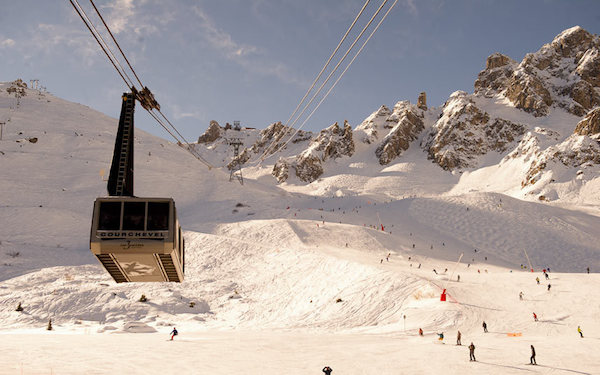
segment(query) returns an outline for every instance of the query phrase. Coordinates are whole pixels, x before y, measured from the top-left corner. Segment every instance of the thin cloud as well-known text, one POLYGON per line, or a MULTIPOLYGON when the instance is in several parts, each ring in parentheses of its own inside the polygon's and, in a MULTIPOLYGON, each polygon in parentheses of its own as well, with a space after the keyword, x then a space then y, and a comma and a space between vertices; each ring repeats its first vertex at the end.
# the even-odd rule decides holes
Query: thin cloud
POLYGON ((196 6, 193 10, 200 20, 200 25, 204 32, 204 37, 212 46, 221 51, 230 59, 234 59, 258 53, 259 49, 255 46, 249 45, 243 45, 235 42, 231 36, 223 30, 219 29, 203 10, 196 6))
POLYGON ((16 42, 12 39, 8 38, 1 41, 0 42, 0 48, 9 48, 15 46, 16 42))
POLYGON ((237 63, 249 72, 262 75, 273 76, 284 82, 304 87, 306 82, 293 76, 288 68, 282 63, 269 60, 263 57, 263 52, 258 46, 237 43, 230 34, 216 26, 214 22, 199 6, 192 8, 200 21, 199 25, 203 31, 202 36, 212 47, 219 51, 228 59, 237 63))

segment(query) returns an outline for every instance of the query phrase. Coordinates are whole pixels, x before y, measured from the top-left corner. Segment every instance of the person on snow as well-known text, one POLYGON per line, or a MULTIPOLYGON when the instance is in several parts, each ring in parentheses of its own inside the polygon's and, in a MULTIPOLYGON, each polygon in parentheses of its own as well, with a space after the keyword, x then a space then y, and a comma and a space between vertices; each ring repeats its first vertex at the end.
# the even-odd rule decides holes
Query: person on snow
POLYGON ((438 340, 441 341, 443 341, 444 337, 443 331, 442 333, 438 333, 437 335, 439 336, 438 340))
POLYGON ((419 335, 422 336, 423 336, 423 331, 420 327, 419 329, 419 335))
POLYGON ((536 277, 536 281, 539 286, 540 282, 539 277, 536 277))
POLYGON ((550 291, 551 285, 552 284, 548 284, 547 290, 550 291))
POLYGON ((322 371, 327 375, 330 375, 333 370, 328 366, 325 366, 322 371))
POLYGON ((581 326, 578 326, 577 330, 580 335, 581 338, 585 337, 583 336, 582 331, 580 327, 581 326))
POLYGON ((537 365, 535 357, 536 355, 535 349, 533 345, 531 345, 531 351, 530 364, 537 365))
POLYGON ((472 341, 471 343, 468 348, 469 348, 470 354, 470 361, 476 361, 476 359, 474 353, 475 347, 472 341))
POLYGON ((538 321, 538 320, 537 316, 535 312, 533 312, 534 321, 538 321))
POLYGON ((460 282, 460 275, 457 275, 457 282, 460 282))
POLYGON ((522 300, 523 300, 523 294, 522 290, 519 294, 519 299, 522 300))
POLYGON ((462 345, 461 342, 461 333, 459 330, 457 333, 457 344, 455 345, 462 345))
POLYGON ((590 271, 590 269, 588 266, 587 268, 587 272, 589 275, 590 271))
POLYGON ((487 327, 487 325, 485 321, 484 320, 482 326, 484 330, 484 333, 487 333, 488 332, 487 327))
POLYGON ((545 279, 548 280, 549 278, 548 274, 545 272, 544 273, 545 279))
POLYGON ((171 336, 171 339, 169 340, 173 340, 175 335, 176 337, 178 334, 178 332, 176 328, 174 327, 172 331, 170 332, 171 336))

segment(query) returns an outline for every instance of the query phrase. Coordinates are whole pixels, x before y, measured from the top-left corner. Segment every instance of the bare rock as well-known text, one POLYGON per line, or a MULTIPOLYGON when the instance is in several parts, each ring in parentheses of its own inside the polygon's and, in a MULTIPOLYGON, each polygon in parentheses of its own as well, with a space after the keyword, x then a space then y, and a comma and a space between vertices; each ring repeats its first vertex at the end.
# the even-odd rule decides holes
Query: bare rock
POLYGON ((211 143, 220 138, 222 134, 222 129, 218 123, 217 121, 211 120, 208 128, 198 139, 198 143, 211 143))
POLYGON ((459 91, 452 94, 449 100, 445 103, 442 115, 433 127, 424 146, 430 158, 444 169, 449 170, 477 167, 477 157, 492 151, 504 152, 508 149, 509 145, 516 141, 518 136, 524 134, 525 126, 500 118, 491 119, 488 113, 478 108, 472 98, 464 92, 459 91))
POLYGON ((426 111, 427 109, 427 101, 426 94, 425 92, 421 92, 417 100, 417 107, 422 110, 426 111))
POLYGON ((416 113, 416 111, 409 109, 405 109, 400 116, 396 124, 383 140, 376 150, 375 153, 381 165, 386 165, 399 156, 409 148, 410 142, 414 141, 423 130, 424 129, 423 116, 422 112, 416 113))
POLYGON ((596 108, 588 113, 583 120, 580 121, 577 125, 574 133, 578 135, 598 136, 600 133, 600 107, 596 108))

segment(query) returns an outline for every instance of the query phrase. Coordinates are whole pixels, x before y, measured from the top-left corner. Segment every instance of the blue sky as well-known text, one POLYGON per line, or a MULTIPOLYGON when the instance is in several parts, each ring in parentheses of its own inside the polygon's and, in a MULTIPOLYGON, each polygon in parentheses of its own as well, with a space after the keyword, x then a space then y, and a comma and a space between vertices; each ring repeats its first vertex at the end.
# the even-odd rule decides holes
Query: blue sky
MULTIPOLYGON (((286 121, 366 0, 206 0, 95 0, 144 84, 153 91, 164 112, 188 140, 195 140, 207 127, 211 119, 223 124, 239 119, 243 125, 262 128, 276 121, 286 121)), ((399 0, 396 6, 346 74, 303 129, 317 131, 334 123, 346 120, 354 127, 382 104, 392 106, 399 100, 416 101, 419 92, 426 91, 429 105, 440 106, 456 89, 471 92, 478 73, 484 68, 486 57, 497 51, 519 61, 529 52, 534 52, 563 30, 578 25, 595 34, 600 33, 600 1, 529 1, 525 0, 437 1, 399 0)), ((121 92, 127 91, 125 85, 67 1, 25 0, 13 1, 3 0, 0 15, 1 81, 38 79, 52 94, 81 103, 118 118, 121 92)), ((138 106, 135 119, 138 127, 163 137, 169 136, 138 106)), ((355 29, 359 31, 383 0, 370 2, 355 29)), ((79 0, 82 6, 91 13, 90 2, 79 0)))

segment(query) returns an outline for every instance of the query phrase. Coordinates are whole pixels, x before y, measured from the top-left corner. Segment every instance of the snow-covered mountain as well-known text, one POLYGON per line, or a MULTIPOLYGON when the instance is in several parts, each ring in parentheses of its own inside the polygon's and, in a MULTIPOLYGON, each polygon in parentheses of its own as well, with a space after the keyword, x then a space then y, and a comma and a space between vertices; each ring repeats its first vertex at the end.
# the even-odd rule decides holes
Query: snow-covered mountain
MULTIPOLYGON (((598 140, 600 136, 600 118, 597 107, 600 103, 600 37, 591 34, 579 27, 574 27, 561 33, 534 53, 530 53, 519 63, 498 52, 488 57, 485 68, 476 79, 473 93, 458 91, 452 94, 441 108, 427 107, 424 93, 419 97, 418 106, 406 101, 399 101, 392 110, 383 105, 352 130, 346 122, 343 131, 335 124, 316 135, 305 133, 293 140, 294 148, 280 149, 292 131, 281 124, 273 124, 262 132, 260 142, 243 151, 237 162, 246 164, 253 154, 261 153, 272 144, 271 151, 278 150, 272 173, 277 181, 295 184, 312 183, 321 178, 334 175, 350 166, 377 158, 379 165, 373 167, 383 174, 387 165, 406 160, 403 156, 409 148, 421 148, 421 158, 430 160, 440 166, 439 175, 454 173, 483 176, 481 172, 489 168, 496 168, 497 174, 511 174, 510 185, 505 179, 487 182, 483 190, 505 193, 521 199, 539 199, 571 204, 576 202, 588 206, 600 203, 596 194, 588 194, 588 190, 599 187, 598 140), (341 139, 335 142, 330 134, 341 139)), ((463 183, 459 180, 456 184, 459 190, 463 183)), ((211 127, 203 137, 214 131, 211 127)))

